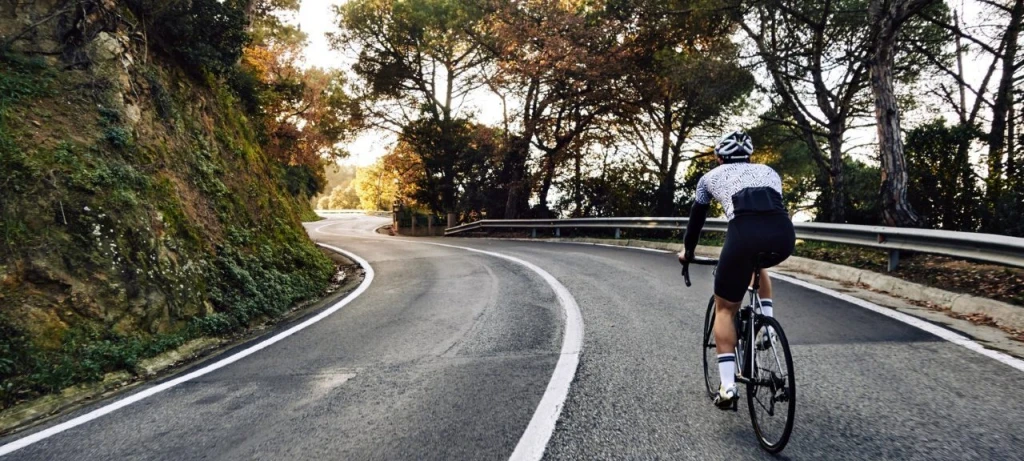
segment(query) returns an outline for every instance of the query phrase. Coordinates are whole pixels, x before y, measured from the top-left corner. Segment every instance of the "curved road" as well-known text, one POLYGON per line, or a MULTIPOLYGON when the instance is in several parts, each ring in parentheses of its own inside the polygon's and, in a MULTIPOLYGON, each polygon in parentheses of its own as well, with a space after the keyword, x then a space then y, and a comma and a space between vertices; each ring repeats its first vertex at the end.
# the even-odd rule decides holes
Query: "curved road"
MULTIPOLYGON (((497 257, 430 243, 469 247, 519 258, 547 271, 569 290, 581 310, 585 331, 579 366, 544 457, 554 459, 771 459, 756 444, 745 407, 738 413, 715 411, 703 394, 698 338, 712 278, 707 268, 695 268, 693 289, 683 288, 673 256, 643 251, 580 245, 462 239, 399 239, 371 233, 384 219, 344 216, 308 225, 312 237, 366 258, 376 275, 366 291, 336 313, 240 361, 9 454, 4 460, 207 459, 508 459, 534 415, 558 361, 565 327, 564 312, 550 284, 525 266, 497 257)), ((776 311, 793 346, 799 396, 795 431, 782 457, 797 459, 1023 459, 1024 372, 884 316, 802 287, 776 282, 776 311)), ((48 424, 52 426, 95 409, 87 408, 48 424)), ((0 440, 2 446, 27 434, 0 440)))

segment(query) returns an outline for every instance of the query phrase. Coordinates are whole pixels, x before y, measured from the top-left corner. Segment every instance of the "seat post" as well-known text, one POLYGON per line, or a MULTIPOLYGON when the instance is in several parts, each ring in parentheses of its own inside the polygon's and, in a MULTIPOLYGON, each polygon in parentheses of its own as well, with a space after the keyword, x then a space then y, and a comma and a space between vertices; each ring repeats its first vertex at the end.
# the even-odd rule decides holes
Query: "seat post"
POLYGON ((760 274, 761 270, 760 267, 755 267, 754 273, 753 276, 753 282, 752 287, 755 292, 759 290, 760 274))

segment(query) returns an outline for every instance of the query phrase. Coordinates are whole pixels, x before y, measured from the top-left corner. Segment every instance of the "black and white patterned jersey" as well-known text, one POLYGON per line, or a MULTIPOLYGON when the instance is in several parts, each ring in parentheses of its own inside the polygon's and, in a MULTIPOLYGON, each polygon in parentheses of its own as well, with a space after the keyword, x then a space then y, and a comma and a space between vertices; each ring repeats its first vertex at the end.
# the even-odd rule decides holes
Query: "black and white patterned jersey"
POLYGON ((696 203, 703 204, 710 204, 713 198, 723 205, 727 220, 732 220, 734 216, 732 197, 738 192, 746 188, 757 187, 769 187, 782 194, 782 184, 780 176, 770 167, 762 164, 746 163, 732 163, 718 166, 706 174, 699 180, 696 191, 696 203))

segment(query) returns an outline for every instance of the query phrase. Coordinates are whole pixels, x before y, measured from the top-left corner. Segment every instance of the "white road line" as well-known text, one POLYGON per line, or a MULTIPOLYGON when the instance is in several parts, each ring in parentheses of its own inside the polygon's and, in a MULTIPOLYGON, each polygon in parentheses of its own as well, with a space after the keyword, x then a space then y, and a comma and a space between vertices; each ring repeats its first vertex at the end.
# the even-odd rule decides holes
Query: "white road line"
MULTIPOLYGON (((549 273, 532 263, 509 255, 472 248, 433 242, 418 241, 385 237, 380 237, 381 240, 427 245, 458 249, 504 259, 521 265, 535 272, 553 289, 565 315, 565 326, 560 356, 544 394, 529 423, 510 458, 514 461, 540 460, 554 431, 576 372, 579 360, 584 332, 583 320, 576 301, 567 288, 549 273)), ((335 223, 328 223, 314 229, 318 233, 329 235, 339 235, 322 229, 335 223)))
POLYGON ((548 442, 553 434, 558 419, 565 402, 578 365, 584 331, 582 317, 575 299, 564 285, 548 272, 530 262, 508 255, 465 247, 430 242, 400 241, 431 245, 463 250, 487 255, 511 261, 526 267, 541 276, 554 291, 564 311, 566 323, 560 356, 544 394, 527 427, 510 458, 515 461, 536 460, 542 459, 548 442))
MULTIPOLYGON (((915 327, 970 350, 1005 364, 1020 371, 1024 371, 1024 361, 1004 353, 987 348, 976 342, 951 330, 932 324, 913 316, 891 309, 839 292, 772 271, 773 278, 781 280, 831 296, 915 327)), ((591 245, 640 250, 652 250, 639 247, 632 247, 582 242, 549 242, 579 245, 591 245)))
POLYGON ((228 357, 190 373, 144 390, 65 422, 27 436, 0 447, 0 457, 65 431, 86 423, 181 384, 207 374, 238 361, 290 336, 320 321, 341 309, 359 296, 369 287, 374 277, 374 270, 366 260, 348 251, 328 245, 320 244, 318 245, 340 253, 357 262, 365 271, 364 281, 352 293, 322 312, 286 330, 228 357))
POLYGON ((780 280, 825 294, 864 308, 912 326, 932 334, 952 343, 956 344, 1005 364, 1020 371, 1024 371, 1024 361, 1003 353, 986 348, 980 344, 950 330, 940 327, 904 313, 891 309, 842 293, 791 277, 773 272, 772 278, 780 280))

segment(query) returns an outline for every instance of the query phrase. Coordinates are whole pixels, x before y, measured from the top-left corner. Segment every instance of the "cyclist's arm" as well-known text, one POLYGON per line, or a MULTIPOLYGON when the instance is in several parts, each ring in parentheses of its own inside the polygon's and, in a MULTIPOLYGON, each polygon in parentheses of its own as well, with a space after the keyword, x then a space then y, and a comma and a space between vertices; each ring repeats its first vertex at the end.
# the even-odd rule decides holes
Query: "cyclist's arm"
POLYGON ((684 248, 687 260, 692 259, 694 251, 698 243, 701 231, 706 220, 707 214, 710 208, 711 196, 706 187, 704 176, 698 182, 695 201, 691 208, 690 216, 684 238, 684 248))

